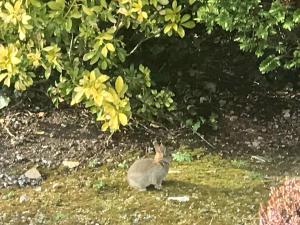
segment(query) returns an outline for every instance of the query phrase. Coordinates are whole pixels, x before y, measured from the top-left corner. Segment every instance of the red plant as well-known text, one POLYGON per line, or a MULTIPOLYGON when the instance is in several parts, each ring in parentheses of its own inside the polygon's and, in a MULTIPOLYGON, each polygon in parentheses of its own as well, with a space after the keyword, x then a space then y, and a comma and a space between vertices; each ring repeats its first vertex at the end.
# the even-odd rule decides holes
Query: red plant
POLYGON ((280 186, 271 190, 270 197, 266 205, 261 205, 259 212, 260 221, 260 225, 300 225, 300 179, 294 178, 292 179, 286 179, 284 183, 280 186))

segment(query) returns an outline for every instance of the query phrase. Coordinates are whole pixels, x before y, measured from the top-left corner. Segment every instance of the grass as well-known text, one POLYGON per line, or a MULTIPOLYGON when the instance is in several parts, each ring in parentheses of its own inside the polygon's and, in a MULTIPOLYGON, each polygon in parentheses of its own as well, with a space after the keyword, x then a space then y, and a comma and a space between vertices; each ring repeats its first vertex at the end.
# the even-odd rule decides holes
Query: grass
POLYGON ((88 224, 120 224, 124 225, 135 224, 162 224, 166 225, 177 224, 211 224, 215 225, 256 224, 258 208, 261 202, 268 197, 268 189, 262 172, 249 168, 250 163, 242 161, 231 162, 231 160, 223 159, 216 155, 207 154, 191 162, 173 162, 169 173, 161 191, 151 189, 146 192, 138 192, 128 187, 126 180, 126 166, 117 166, 94 168, 89 167, 67 173, 63 171, 51 173, 43 183, 40 190, 31 187, 20 189, 16 188, 1 190, 0 201, 0 224, 29 224, 31 220, 33 224, 55 224, 59 225, 88 224), (166 200, 171 196, 182 196, 185 195, 191 197, 188 202, 177 202, 166 200), (24 193, 29 197, 29 201, 20 204, 19 199, 24 193), (246 170, 243 166, 248 165, 246 170))

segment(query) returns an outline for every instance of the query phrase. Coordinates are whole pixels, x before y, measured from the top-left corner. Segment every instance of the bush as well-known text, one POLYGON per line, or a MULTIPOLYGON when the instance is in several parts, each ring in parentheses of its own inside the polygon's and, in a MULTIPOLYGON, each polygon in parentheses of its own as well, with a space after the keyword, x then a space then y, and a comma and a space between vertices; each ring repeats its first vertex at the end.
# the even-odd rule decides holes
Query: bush
POLYGON ((300 179, 295 178, 293 179, 287 179, 282 186, 272 189, 270 194, 270 198, 265 206, 261 205, 259 212, 260 218, 260 225, 295 225, 300 224, 300 179))
POLYGON ((158 36, 164 33, 171 35, 175 33, 183 37, 185 33, 183 26, 190 28, 196 25, 189 14, 182 14, 180 7, 175 0, 169 7, 166 2, 133 0, 109 1, 104 0, 96 1, 72 1, 62 0, 48 1, 32 0, 26 1, 20 0, 0 1, 0 83, 21 93, 40 80, 49 80, 49 86, 48 93, 56 107, 62 102, 66 102, 72 105, 82 103, 97 115, 97 120, 102 121, 102 130, 109 130, 113 132, 119 129, 120 125, 126 125, 131 116, 132 109, 138 114, 143 114, 147 117, 157 116, 159 111, 174 110, 173 93, 166 89, 158 90, 153 88, 149 69, 140 64, 138 70, 132 66, 128 69, 125 62, 128 55, 126 49, 125 36, 130 40, 128 36, 142 32, 146 38, 158 36), (129 98, 135 103, 131 106, 129 98))
POLYGON ((205 25, 209 34, 216 27, 220 27, 232 34, 242 50, 254 52, 257 56, 263 58, 260 68, 263 73, 271 71, 279 67, 283 67, 287 69, 298 68, 300 64, 300 53, 297 33, 300 21, 300 9, 291 1, 266 1, 254 0, 246 1, 230 0, 226 1, 212 0, 122 0, 115 1, 99 0, 88 1, 84 0, 56 0, 52 1, 32 0, 8 0, 0 2, 0 88, 4 86, 11 88, 16 92, 23 92, 36 83, 45 80, 49 81, 48 93, 56 107, 62 102, 73 105, 81 103, 90 109, 102 123, 102 130, 116 131, 123 125, 127 124, 133 113, 149 119, 160 116, 166 116, 166 112, 174 110, 173 92, 165 88, 154 88, 150 69, 143 65, 134 66, 128 59, 143 42, 151 38, 158 38, 162 36, 177 36, 183 38, 186 34, 188 29, 193 29, 197 23, 205 25), (132 49, 127 48, 134 45, 132 49))

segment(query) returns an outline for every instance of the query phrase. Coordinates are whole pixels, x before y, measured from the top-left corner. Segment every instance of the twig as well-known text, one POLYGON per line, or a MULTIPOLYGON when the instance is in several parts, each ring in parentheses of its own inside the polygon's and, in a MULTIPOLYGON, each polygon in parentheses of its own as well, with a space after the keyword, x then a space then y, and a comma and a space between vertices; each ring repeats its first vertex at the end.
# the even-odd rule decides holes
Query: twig
POLYGON ((6 126, 4 126, 4 128, 10 136, 15 138, 16 136, 12 134, 6 126))
POLYGON ((199 134, 198 132, 194 132, 194 134, 195 134, 199 137, 212 148, 215 149, 216 147, 207 141, 203 136, 204 135, 199 134))
POLYGON ((139 124, 138 125, 142 127, 150 133, 153 134, 154 134, 156 133, 143 124, 138 122, 139 121, 135 121, 139 124))
POLYGON ((160 29, 159 32, 155 33, 154 34, 150 36, 145 38, 145 39, 140 40, 136 45, 129 53, 128 55, 129 55, 133 54, 140 45, 144 42, 154 37, 160 33, 160 29))
POLYGON ((128 55, 129 55, 133 54, 140 45, 144 42, 153 37, 148 37, 144 39, 143 39, 136 44, 136 46, 132 49, 128 55))
POLYGON ((109 144, 110 139, 111 140, 114 133, 110 133, 110 135, 106 138, 105 139, 105 143, 107 147, 109 144))
POLYGON ((211 225, 214 218, 215 217, 212 217, 210 222, 209 225, 211 225))

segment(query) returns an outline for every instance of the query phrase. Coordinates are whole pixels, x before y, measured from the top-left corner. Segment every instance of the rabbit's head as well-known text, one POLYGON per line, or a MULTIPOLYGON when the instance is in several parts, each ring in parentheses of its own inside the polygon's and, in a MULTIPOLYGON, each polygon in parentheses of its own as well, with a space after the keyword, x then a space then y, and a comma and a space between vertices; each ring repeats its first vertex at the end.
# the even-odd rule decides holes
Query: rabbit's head
POLYGON ((155 153, 154 162, 159 163, 159 162, 164 161, 168 163, 171 161, 171 155, 170 153, 163 144, 158 144, 157 140, 156 142, 155 140, 153 143, 155 149, 155 153))

